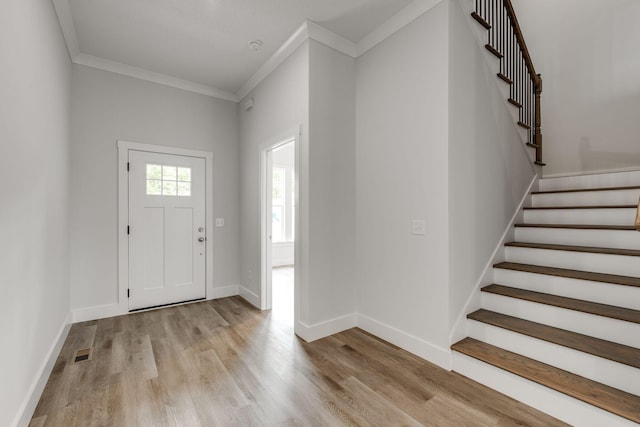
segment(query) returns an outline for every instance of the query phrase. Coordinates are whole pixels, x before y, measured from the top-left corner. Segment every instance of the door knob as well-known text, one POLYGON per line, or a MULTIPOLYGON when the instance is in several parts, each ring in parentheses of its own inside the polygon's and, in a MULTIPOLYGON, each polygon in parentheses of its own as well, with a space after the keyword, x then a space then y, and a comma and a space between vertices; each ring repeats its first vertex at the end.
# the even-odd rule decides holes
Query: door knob
POLYGON ((199 237, 198 240, 200 242, 204 242, 206 239, 203 237, 199 237))

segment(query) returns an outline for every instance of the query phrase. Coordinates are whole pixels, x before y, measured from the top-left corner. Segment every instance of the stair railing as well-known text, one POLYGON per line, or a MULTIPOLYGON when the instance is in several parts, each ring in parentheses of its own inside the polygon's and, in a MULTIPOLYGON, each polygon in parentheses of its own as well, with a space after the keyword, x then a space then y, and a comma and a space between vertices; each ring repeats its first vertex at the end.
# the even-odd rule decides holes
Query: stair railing
POLYGON ((487 29, 488 40, 484 47, 500 59, 500 71, 497 76, 510 85, 509 102, 519 109, 518 125, 526 129, 528 134, 527 145, 536 149, 536 164, 543 166, 542 155, 541 110, 542 77, 536 71, 525 41, 512 4, 510 0, 475 0, 475 11, 471 16, 487 29))

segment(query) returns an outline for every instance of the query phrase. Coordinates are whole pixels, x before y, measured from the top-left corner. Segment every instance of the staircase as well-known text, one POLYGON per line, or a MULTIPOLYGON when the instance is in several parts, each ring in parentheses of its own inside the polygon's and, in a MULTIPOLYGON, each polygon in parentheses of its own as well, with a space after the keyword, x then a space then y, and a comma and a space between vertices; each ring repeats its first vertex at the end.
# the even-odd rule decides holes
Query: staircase
POLYGON ((530 205, 523 210, 523 222, 514 226, 515 241, 505 244, 505 261, 493 265, 493 284, 481 288, 481 308, 467 315, 467 337, 452 346, 455 371, 577 426, 619 426, 640 424, 640 235, 633 226, 640 193, 640 171, 575 177, 540 179, 538 191, 532 193, 530 205))

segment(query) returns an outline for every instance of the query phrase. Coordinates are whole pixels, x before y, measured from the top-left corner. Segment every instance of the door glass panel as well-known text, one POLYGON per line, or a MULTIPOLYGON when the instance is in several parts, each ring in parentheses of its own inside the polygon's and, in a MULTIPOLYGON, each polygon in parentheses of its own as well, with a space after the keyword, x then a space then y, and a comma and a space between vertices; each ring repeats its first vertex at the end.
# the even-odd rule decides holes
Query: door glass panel
POLYGON ((164 195, 175 196, 177 193, 177 183, 174 181, 163 181, 162 194, 164 195))
POLYGON ((169 165, 146 164, 146 195, 180 196, 186 197, 191 196, 191 167, 180 167, 169 165))
POLYGON ((160 180, 154 180, 148 179, 147 182, 147 189, 146 194, 151 195, 161 195, 162 193, 162 181, 160 180))

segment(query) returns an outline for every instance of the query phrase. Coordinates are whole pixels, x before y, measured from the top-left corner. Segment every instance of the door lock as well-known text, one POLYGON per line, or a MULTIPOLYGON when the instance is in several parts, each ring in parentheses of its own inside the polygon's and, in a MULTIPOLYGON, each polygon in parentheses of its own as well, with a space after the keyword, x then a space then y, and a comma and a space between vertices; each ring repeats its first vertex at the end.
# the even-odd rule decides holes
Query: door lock
POLYGON ((198 240, 199 242, 203 242, 207 239, 204 237, 199 237, 198 240))

